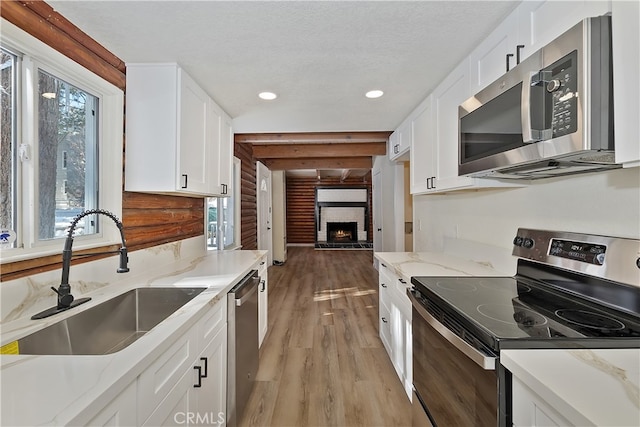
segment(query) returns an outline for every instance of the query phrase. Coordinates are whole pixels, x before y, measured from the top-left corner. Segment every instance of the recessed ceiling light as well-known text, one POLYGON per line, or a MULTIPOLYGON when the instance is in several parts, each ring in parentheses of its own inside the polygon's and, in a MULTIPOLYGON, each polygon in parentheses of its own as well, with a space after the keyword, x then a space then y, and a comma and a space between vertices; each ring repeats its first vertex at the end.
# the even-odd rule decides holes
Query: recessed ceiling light
POLYGON ((261 99, 266 100, 273 100, 277 98, 277 94, 276 94, 272 92, 262 92, 258 95, 261 99))
POLYGON ((372 99, 378 98, 382 96, 383 96, 384 92, 381 90, 371 90, 365 94, 366 97, 372 99))

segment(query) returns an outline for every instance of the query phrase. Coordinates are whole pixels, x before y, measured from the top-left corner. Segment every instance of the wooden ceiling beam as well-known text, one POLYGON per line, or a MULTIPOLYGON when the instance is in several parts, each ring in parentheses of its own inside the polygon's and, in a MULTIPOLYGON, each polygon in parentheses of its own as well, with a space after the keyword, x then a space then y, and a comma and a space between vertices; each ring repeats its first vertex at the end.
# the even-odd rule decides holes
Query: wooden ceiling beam
POLYGON ((271 170, 289 170, 312 169, 372 169, 372 157, 327 157, 325 158, 289 158, 265 159, 263 163, 271 170))
POLYGON ((240 143, 250 143, 255 145, 272 144, 289 144, 293 143, 308 144, 339 143, 359 143, 386 142, 391 132, 387 131, 382 131, 378 132, 324 132, 302 133, 239 133, 234 135, 234 141, 240 143))
POLYGON ((360 157, 367 156, 386 155, 386 142, 374 142, 372 143, 340 143, 318 144, 289 144, 253 145, 253 154, 256 159, 285 158, 311 158, 334 157, 360 157))

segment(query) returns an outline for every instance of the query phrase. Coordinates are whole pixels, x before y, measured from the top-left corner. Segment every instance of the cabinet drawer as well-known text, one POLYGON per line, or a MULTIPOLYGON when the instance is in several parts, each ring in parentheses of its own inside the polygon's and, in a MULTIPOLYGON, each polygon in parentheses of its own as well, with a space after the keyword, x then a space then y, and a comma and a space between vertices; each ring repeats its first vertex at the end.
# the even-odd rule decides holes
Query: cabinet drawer
POLYGON ((216 302, 207 312, 199 322, 197 330, 198 332, 198 352, 202 351, 208 344, 222 327, 227 323, 227 300, 226 295, 223 295, 221 299, 216 302))
POLYGON ((138 423, 142 424, 174 387, 185 373, 189 370, 198 353, 197 348, 197 336, 194 327, 188 333, 180 338, 148 367, 138 378, 138 423))
POLYGON ((391 324, 390 313, 389 309, 385 303, 381 299, 379 306, 379 332, 381 340, 387 352, 391 356, 392 352, 391 341, 391 324))

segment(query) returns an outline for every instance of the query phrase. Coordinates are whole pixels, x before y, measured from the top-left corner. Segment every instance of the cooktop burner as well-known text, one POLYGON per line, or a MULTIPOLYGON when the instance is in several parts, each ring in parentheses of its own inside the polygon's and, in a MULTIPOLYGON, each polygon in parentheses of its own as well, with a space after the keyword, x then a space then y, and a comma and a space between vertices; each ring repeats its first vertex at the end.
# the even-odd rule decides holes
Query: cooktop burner
POLYGON ((640 339, 640 319, 624 316, 606 307, 550 289, 545 285, 527 277, 517 276, 513 277, 413 277, 412 282, 416 291, 430 301, 429 307, 440 307, 431 313, 435 316, 445 313, 452 315, 456 322, 468 329, 486 345, 496 351, 507 345, 516 345, 515 341, 525 339, 578 339, 599 338, 603 339, 624 337, 640 339))
POLYGON ((463 281, 451 280, 445 281, 440 281, 436 283, 436 286, 443 289, 448 291, 459 292, 473 292, 477 291, 477 287, 473 284, 468 282, 463 281))
POLYGON ((613 318, 606 315, 583 310, 567 309, 561 309, 555 311, 556 316, 570 323, 584 327, 605 330, 622 330, 625 328, 625 324, 613 318))
POLYGON ((524 308, 516 309, 514 311, 514 305, 488 304, 482 304, 477 307, 477 311, 490 319, 509 324, 516 324, 526 326, 539 326, 547 323, 547 319, 543 316, 533 311, 524 308))

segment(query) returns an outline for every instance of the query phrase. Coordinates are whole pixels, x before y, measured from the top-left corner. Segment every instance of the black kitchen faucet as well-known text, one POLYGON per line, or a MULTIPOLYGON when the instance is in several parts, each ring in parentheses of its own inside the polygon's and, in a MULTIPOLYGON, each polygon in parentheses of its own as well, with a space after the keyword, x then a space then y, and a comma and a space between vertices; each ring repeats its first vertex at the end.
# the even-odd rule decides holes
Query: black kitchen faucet
POLYGON ((71 261, 74 256, 72 255, 73 235, 77 224, 83 217, 94 214, 99 214, 107 216, 115 223, 119 230, 122 244, 120 250, 74 255, 81 257, 112 253, 120 253, 120 258, 117 273, 124 273, 129 272, 128 264, 128 257, 122 222, 113 214, 108 211, 100 209, 85 210, 73 219, 69 228, 62 254, 62 274, 61 283, 58 289, 50 287, 58 296, 57 301, 57 305, 32 316, 33 320, 45 318, 74 307, 89 301, 92 298, 81 298, 76 301, 71 293, 71 289, 69 283, 69 273, 71 261))

